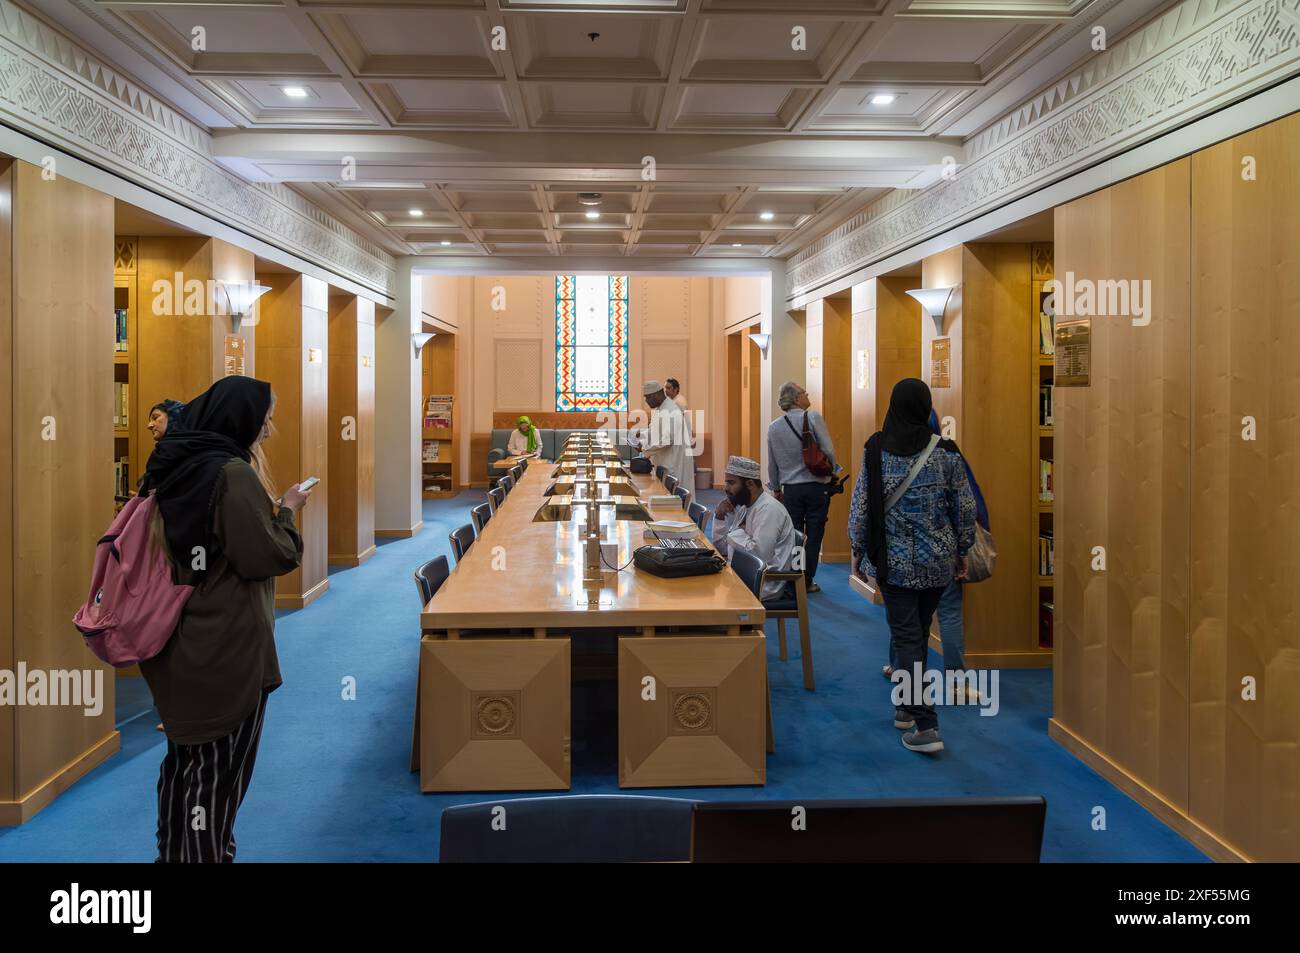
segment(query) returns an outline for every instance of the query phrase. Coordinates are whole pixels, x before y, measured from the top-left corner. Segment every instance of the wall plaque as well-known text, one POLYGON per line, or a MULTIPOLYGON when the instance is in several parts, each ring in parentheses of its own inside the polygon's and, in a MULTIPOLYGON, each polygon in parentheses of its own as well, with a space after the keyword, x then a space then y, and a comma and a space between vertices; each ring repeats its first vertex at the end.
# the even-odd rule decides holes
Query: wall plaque
POLYGON ((237 335, 226 335, 224 339, 224 376, 245 376, 245 363, 244 359, 245 345, 243 338, 237 335))
POLYGON ((951 388, 951 338, 933 338, 931 344, 930 365, 930 388, 951 388))
POLYGON ((1055 328, 1054 341, 1054 384, 1059 387, 1088 386, 1090 382, 1091 339, 1091 318, 1063 321, 1058 317, 1055 328))

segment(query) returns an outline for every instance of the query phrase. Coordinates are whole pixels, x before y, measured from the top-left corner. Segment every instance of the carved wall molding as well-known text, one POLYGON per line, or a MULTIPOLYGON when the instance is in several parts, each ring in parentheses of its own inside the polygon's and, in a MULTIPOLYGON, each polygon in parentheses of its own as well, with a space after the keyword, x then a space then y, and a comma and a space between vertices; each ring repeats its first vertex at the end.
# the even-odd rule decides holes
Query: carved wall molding
POLYGON ((788 263, 788 296, 796 297, 1120 153, 1300 72, 1300 0, 1184 0, 967 140, 967 163, 952 178, 922 190, 891 192, 831 232, 797 252, 788 263))
POLYGON ((0 120, 16 129, 95 164, 369 288, 391 296, 396 292, 396 271, 394 258, 283 185, 246 182, 210 158, 208 133, 44 21, 9 0, 0 0, 0 120))

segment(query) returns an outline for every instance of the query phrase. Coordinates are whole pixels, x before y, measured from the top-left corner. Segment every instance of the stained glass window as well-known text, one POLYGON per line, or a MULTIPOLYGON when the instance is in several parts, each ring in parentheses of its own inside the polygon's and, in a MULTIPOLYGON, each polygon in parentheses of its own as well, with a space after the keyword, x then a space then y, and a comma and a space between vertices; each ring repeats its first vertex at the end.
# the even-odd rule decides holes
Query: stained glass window
POLYGON ((559 274, 556 278, 556 327, 557 331, 556 372, 556 411, 626 411, 628 403, 628 280, 626 275, 577 276, 559 274))

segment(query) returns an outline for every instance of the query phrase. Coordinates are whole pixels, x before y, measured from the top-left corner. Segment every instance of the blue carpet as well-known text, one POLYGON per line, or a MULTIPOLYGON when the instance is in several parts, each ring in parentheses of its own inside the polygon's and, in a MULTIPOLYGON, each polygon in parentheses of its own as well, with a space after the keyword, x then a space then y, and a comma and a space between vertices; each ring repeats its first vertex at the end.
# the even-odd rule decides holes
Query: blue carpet
MULTIPOLYGON (((285 685, 271 697, 255 777, 237 822, 240 861, 423 861, 437 859, 440 811, 450 804, 488 800, 492 795, 421 795, 417 776, 407 772, 418 646, 417 597, 411 572, 424 558, 450 552, 447 533, 469 519, 469 508, 486 497, 470 490, 451 500, 425 501, 425 530, 412 539, 386 541, 363 567, 331 572, 329 593, 304 610, 281 613, 276 631, 285 685), (347 675, 356 679, 356 701, 342 701, 341 683, 347 675)), ((888 639, 882 611, 851 593, 845 564, 826 564, 817 578, 824 591, 810 598, 818 691, 804 691, 796 633, 788 663, 778 661, 774 624, 769 625, 769 657, 777 751, 769 757, 767 787, 663 790, 657 793, 707 799, 761 799, 1043 794, 1049 810, 1042 857, 1046 861, 1198 861, 1203 854, 1047 737, 1045 726, 1051 710, 1051 671, 1002 671, 1000 715, 980 718, 974 708, 947 708, 941 712, 948 751, 932 758, 905 751, 893 726, 888 683, 879 674, 888 639), (1107 831, 1092 830, 1093 807, 1106 809, 1107 831)), ((24 826, 0 829, 0 861, 152 861, 154 857, 155 791, 164 742, 142 681, 118 680, 118 715, 123 748, 24 826)), ((598 687, 575 690, 573 793, 617 793, 616 744, 608 717, 589 723, 582 718, 613 703, 598 687)))

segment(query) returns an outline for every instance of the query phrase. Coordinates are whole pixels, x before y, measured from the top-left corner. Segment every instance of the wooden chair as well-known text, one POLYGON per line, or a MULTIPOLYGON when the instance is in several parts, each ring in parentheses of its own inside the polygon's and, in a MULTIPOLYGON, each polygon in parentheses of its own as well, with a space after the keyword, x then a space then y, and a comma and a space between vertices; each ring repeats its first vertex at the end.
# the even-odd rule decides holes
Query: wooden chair
POLYGON ((485 502, 476 506, 471 509, 471 520, 474 528, 477 535, 481 535, 484 528, 492 516, 492 508, 490 504, 485 502))
POLYGON ((697 525, 702 532, 706 532, 706 525, 709 514, 708 508, 699 502, 693 502, 689 504, 688 513, 693 522, 697 525))
POLYGON ((777 621, 780 660, 788 661, 785 627, 785 619, 798 619, 800 631, 801 655, 805 689, 815 692, 815 684, 807 605, 806 579, 802 571, 778 572, 765 567, 762 560, 752 553, 732 547, 732 567, 763 605, 768 618, 777 621), (764 581, 780 580, 794 583, 795 593, 793 597, 782 595, 765 601, 761 594, 764 581))
POLYGON ((504 502, 506 491, 499 485, 488 491, 489 503, 494 513, 504 502))
POLYGON ((452 531, 449 535, 449 539, 457 564, 463 559, 475 540, 475 527, 471 524, 465 524, 452 531))
MULTIPOLYGON (((413 574, 421 600, 420 605, 421 611, 428 602, 437 592, 450 574, 450 570, 447 557, 440 555, 422 564, 413 574)), ((416 698, 410 758, 410 771, 419 771, 420 711, 418 675, 417 676, 416 698)), ((423 631, 419 635, 423 639, 423 631)))

